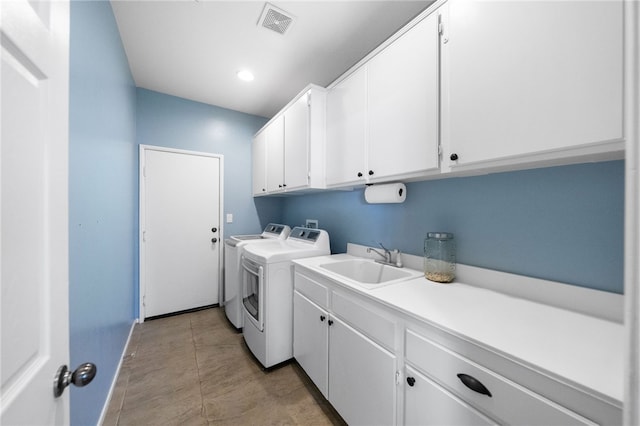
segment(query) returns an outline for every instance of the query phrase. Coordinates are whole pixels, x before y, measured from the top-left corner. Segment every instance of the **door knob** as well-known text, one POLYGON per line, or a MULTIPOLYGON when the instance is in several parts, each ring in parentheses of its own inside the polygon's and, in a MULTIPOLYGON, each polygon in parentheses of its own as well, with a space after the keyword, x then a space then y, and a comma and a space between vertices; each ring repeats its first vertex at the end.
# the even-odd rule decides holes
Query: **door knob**
POLYGON ((214 233, 217 232, 217 228, 215 227, 214 226, 211 230, 213 234, 214 233))
POLYGON ((71 384, 71 383, 78 387, 82 387, 85 386, 91 382, 97 373, 97 367, 92 363, 84 363, 78 367, 74 372, 70 371, 66 365, 61 366, 58 370, 54 378, 53 394, 55 398, 60 397, 63 393, 65 388, 71 384))
POLYGON ((213 243, 217 243, 218 239, 216 238, 212 238, 211 241, 213 243))

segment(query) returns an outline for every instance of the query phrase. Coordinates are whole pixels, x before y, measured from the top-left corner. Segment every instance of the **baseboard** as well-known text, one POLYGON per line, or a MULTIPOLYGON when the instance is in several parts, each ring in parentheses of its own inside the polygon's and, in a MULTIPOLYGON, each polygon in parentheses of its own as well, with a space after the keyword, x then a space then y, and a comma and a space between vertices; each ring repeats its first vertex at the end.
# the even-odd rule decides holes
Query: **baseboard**
POLYGON ((138 319, 135 319, 132 324, 126 341, 116 370, 104 405, 102 410, 97 425, 103 425, 106 415, 116 384, 123 361, 126 355, 126 352, 132 336, 133 331, 135 326, 138 322, 138 319))

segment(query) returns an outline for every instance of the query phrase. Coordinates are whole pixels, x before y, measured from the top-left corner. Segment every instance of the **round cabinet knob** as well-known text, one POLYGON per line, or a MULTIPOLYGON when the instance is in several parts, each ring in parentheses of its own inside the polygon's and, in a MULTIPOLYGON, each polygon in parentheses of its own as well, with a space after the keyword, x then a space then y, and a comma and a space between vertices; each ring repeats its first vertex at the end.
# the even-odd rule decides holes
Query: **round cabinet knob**
POLYGON ((211 241, 213 243, 217 243, 218 239, 216 238, 212 238, 211 241))
POLYGON ((262 192, 266 192, 266 189, 264 188, 262 188, 262 192))
POLYGON ((371 176, 375 173, 374 172, 373 170, 369 170, 368 173, 369 176, 371 176))
POLYGON ((330 326, 333 324, 333 320, 328 320, 329 327, 330 326))
POLYGON ((281 188, 284 186, 281 184, 278 185, 280 189, 281 188))
POLYGON ((320 316, 320 321, 325 321, 326 317, 323 315, 320 316))
POLYGON ((415 378, 411 377, 407 377, 406 382, 407 380, 408 385, 411 387, 413 387, 415 383, 415 378))
POLYGON ((357 177, 361 177, 364 175, 360 172, 358 172, 357 175, 357 177))
POLYGON ((215 227, 214 226, 211 230, 212 234, 213 233, 217 232, 217 228, 215 227))
POLYGON ((450 156, 450 160, 453 161, 459 160, 457 159, 459 158, 458 155, 456 153, 452 153, 450 156))

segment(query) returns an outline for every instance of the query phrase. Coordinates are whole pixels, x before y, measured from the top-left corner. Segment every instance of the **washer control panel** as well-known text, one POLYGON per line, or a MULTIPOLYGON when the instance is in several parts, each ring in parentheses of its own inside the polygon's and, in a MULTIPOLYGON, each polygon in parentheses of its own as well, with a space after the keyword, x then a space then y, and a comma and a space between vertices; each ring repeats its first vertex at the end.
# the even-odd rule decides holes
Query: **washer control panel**
POLYGON ((294 238, 298 240, 302 240, 308 242, 315 243, 318 239, 323 231, 321 230, 302 227, 295 227, 291 232, 289 238, 294 238))

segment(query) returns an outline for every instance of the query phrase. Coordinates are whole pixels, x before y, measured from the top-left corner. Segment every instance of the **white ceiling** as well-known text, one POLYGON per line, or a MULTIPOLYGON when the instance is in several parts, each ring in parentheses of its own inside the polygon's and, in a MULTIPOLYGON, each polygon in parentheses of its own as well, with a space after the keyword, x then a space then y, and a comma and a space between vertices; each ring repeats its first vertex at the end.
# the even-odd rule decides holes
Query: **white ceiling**
POLYGON ((265 1, 220 1, 216 0, 146 1, 111 0, 113 9, 135 83, 139 87, 264 117, 272 117, 310 82, 325 87, 429 5, 432 1, 411 0, 375 1, 271 1, 273 5, 295 16, 294 23, 284 36, 256 24, 265 6, 265 1), (242 68, 250 69, 256 76, 253 82, 241 82, 235 74, 242 68))

